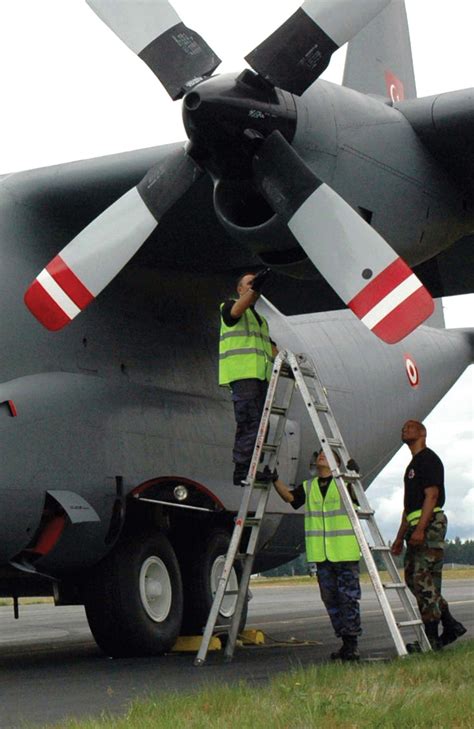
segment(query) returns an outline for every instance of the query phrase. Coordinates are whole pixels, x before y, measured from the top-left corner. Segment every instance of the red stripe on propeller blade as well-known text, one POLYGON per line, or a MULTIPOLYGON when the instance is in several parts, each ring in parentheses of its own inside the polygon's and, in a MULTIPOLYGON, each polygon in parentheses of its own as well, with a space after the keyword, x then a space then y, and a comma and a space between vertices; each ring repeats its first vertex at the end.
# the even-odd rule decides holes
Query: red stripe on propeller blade
POLYGON ((362 289, 348 304, 348 305, 359 318, 363 318, 367 313, 401 283, 413 273, 405 262, 400 258, 398 258, 388 266, 362 289))
POLYGON ((421 287, 412 294, 376 325, 371 330, 381 339, 390 345, 398 342, 408 335, 427 319, 434 312, 434 304, 431 296, 424 287, 421 287))
POLYGON ((74 303, 82 310, 94 299, 94 296, 67 265, 59 254, 45 267, 47 271, 74 303))
POLYGON ((37 319, 41 324, 51 331, 56 331, 68 324, 71 320, 65 313, 56 303, 36 279, 31 285, 25 294, 24 299, 26 305, 30 311, 37 319))

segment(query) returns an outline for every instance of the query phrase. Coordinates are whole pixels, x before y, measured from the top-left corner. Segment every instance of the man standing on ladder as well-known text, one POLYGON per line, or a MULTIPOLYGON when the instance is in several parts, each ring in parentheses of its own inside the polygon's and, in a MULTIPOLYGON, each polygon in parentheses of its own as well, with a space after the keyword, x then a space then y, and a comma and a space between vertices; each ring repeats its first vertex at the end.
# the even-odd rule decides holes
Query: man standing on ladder
MULTIPOLYGON (((306 555, 310 572, 317 577, 322 597, 336 635, 344 642, 339 650, 330 654, 332 659, 346 661, 359 661, 358 637, 361 633, 360 604, 361 592, 359 578, 360 549, 349 518, 342 503, 338 489, 324 452, 322 450, 313 454, 313 459, 310 465, 310 472, 313 478, 290 490, 275 473, 274 485, 281 498, 297 510, 305 503, 305 529, 306 555)), ((332 451, 339 467, 340 459, 338 453, 332 451)))
POLYGON ((234 485, 241 485, 248 472, 265 401, 276 345, 270 340, 268 322, 254 308, 270 270, 265 269, 256 274, 250 273, 243 274, 237 281, 238 300, 229 300, 221 304, 221 316, 219 362, 219 385, 231 387, 234 412, 237 425, 233 453, 234 470, 233 481, 234 485))
MULTIPOLYGON (((404 510, 400 527, 391 551, 396 556, 402 553, 404 537, 408 546, 404 561, 406 584, 415 596, 424 625, 425 631, 433 649, 438 649, 454 641, 466 632, 466 628, 451 615, 448 604, 441 594, 443 555, 447 525, 447 520, 442 508, 445 501, 444 478, 444 467, 436 453, 426 446, 426 428, 422 423, 411 419, 402 426, 402 440, 410 449, 412 457, 404 475, 404 510), (441 637, 438 636, 439 624, 440 620, 444 629, 441 637)), ((419 650, 419 646, 415 643, 406 646, 410 653, 419 650)))

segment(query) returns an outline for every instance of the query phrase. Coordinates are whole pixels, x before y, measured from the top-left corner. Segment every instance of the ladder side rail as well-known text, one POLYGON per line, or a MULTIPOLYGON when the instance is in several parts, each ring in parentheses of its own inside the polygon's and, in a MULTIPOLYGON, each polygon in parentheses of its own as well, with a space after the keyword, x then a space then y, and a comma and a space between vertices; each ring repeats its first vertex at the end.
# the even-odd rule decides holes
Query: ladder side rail
MULTIPOLYGON (((335 479, 339 492, 340 496, 356 537, 376 595, 399 655, 407 655, 407 650, 402 636, 399 629, 388 598, 382 583, 373 555, 365 537, 363 530, 345 483, 342 477, 338 477, 335 479)), ((333 455, 334 465, 336 465, 335 459, 333 455)))
POLYGON ((243 568, 241 578, 237 600, 228 633, 227 642, 225 647, 224 656, 227 661, 231 660, 233 656, 238 635, 240 622, 244 604, 247 599, 248 587, 250 580, 254 559, 254 554, 248 554, 245 559, 243 568))
POLYGON ((249 473, 248 477, 251 481, 255 480, 261 453, 264 445, 267 429, 271 414, 271 408, 276 395, 276 391, 281 369, 285 361, 286 351, 284 350, 277 355, 273 364, 272 375, 268 386, 267 393, 259 426, 249 469, 249 473))
MULTIPOLYGON (((385 567, 393 583, 404 585, 396 590, 397 595, 407 615, 413 620, 419 620, 421 624, 421 617, 417 605, 413 600, 404 579, 400 578, 400 573, 393 556, 390 551, 381 551, 380 554, 385 567)), ((385 546, 385 542, 374 517, 367 519, 367 524, 375 546, 385 546)), ((371 510, 365 491, 360 480, 355 480, 353 486, 355 495, 360 506, 364 509, 371 510)), ((431 645, 425 633, 422 624, 413 626, 417 638, 423 650, 431 650, 431 645)))
MULTIPOLYGON (((261 493, 255 515, 259 522, 252 529, 246 549, 244 564, 239 586, 238 596, 231 622, 225 652, 226 660, 231 660, 234 652, 244 603, 247 598, 248 589, 257 547, 261 524, 266 510, 271 491, 271 484, 269 483, 261 493)), ((285 414, 276 416, 278 420, 273 436, 276 450, 269 454, 268 465, 272 473, 277 464, 280 447, 283 439, 287 413, 291 404, 294 391, 294 384, 292 380, 285 389, 284 398, 284 406, 285 414)), ((271 405, 275 397, 282 367, 286 362, 287 354, 284 349, 278 356, 279 361, 274 369, 272 378, 274 386, 272 400, 268 404, 271 411, 271 405)))
POLYGON ((200 665, 204 662, 217 619, 220 610, 236 555, 242 536, 245 516, 248 508, 252 492, 251 488, 247 487, 244 492, 238 516, 236 520, 221 576, 219 578, 212 605, 204 631, 200 647, 195 661, 195 665, 200 665))
POLYGON ((271 412, 271 407, 276 394, 276 390, 280 373, 286 358, 286 351, 282 350, 277 356, 273 365, 273 372, 269 384, 249 470, 247 481, 226 557, 222 573, 220 577, 199 650, 195 660, 195 665, 200 665, 204 663, 228 582, 242 536, 245 519, 248 512, 258 465, 264 443, 271 412))

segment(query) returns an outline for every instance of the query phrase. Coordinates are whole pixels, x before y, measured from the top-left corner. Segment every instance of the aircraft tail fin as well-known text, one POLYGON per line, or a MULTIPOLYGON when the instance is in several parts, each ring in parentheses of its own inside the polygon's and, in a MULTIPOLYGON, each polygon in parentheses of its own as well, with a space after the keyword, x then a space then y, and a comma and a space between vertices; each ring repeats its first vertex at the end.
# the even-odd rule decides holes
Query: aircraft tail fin
POLYGON ((374 94, 390 98, 395 101, 417 97, 407 16, 404 0, 393 0, 390 4, 378 15, 357 35, 350 41, 347 51, 343 81, 342 85, 367 94, 374 94))

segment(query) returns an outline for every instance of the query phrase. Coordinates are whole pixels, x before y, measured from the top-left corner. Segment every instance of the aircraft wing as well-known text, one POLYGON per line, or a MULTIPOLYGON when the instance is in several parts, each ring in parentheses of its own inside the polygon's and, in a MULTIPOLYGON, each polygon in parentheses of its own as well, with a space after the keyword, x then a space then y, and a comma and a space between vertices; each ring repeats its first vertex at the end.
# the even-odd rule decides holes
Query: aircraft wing
POLYGON ((399 102, 394 105, 409 121, 414 130, 439 163, 443 165, 446 171, 466 193, 468 197, 472 197, 474 177, 474 88, 444 93, 433 96, 399 102))

